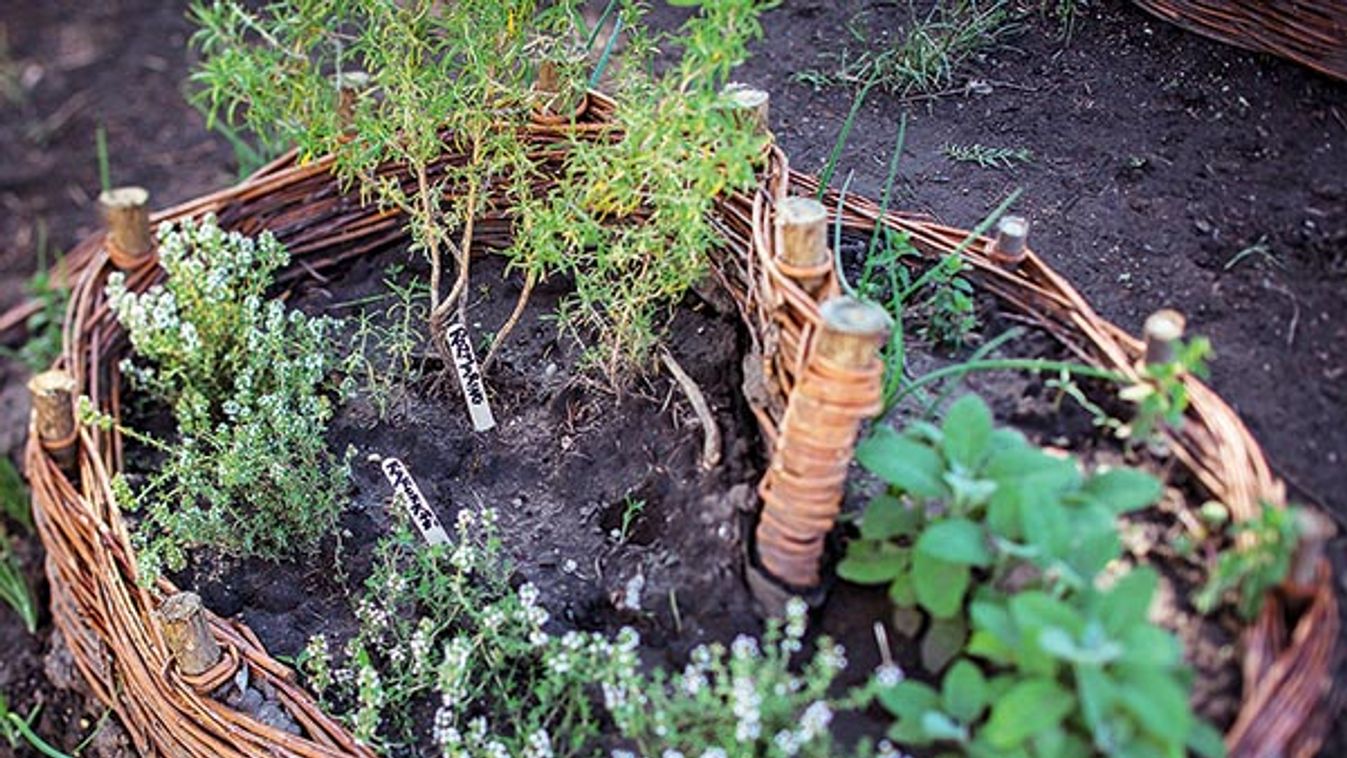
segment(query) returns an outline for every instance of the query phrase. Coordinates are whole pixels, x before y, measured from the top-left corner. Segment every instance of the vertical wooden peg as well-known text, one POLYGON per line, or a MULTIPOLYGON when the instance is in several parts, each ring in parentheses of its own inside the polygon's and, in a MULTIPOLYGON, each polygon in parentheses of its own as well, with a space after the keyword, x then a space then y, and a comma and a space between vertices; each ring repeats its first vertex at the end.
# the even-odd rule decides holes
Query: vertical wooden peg
POLYGON ((115 188, 102 192, 99 197, 99 203, 107 228, 106 244, 111 262, 120 270, 127 271, 139 268, 153 258, 154 241, 149 220, 148 191, 140 187, 128 186, 115 188))
POLYGON ((221 650, 210 631, 200 597, 196 593, 182 592, 169 597, 161 606, 159 612, 163 625, 164 636, 169 646, 170 652, 182 673, 189 676, 197 676, 211 669, 221 659, 221 650))
POLYGON ((1185 326, 1185 317, 1176 310, 1162 309, 1149 316, 1142 327, 1145 343, 1145 365, 1165 364, 1173 362, 1177 356, 1177 344, 1183 334, 1185 326))
POLYGON ((853 369, 864 369, 872 364, 892 327, 892 319, 880 305, 850 297, 834 297, 823 303, 820 309, 823 325, 817 338, 815 349, 818 355, 836 364, 853 369))
POLYGON ((369 85, 369 76, 363 71, 348 71, 334 77, 334 83, 338 91, 338 114, 339 122, 344 132, 350 131, 354 121, 356 105, 363 91, 369 85))
POLYGON ((827 243, 827 211, 823 204, 811 198, 798 196, 792 196, 782 201, 777 209, 776 222, 781 232, 781 246, 776 255, 777 264, 785 274, 795 280, 809 292, 814 293, 826 278, 832 266, 832 255, 827 243))
POLYGON ((791 396, 768 470, 758 488, 764 504, 755 532, 756 557, 765 575, 749 574, 749 583, 761 607, 774 616, 783 605, 787 588, 798 590, 817 587, 821 580, 820 570, 827 534, 834 528, 845 490, 847 471, 854 454, 855 440, 862 422, 883 410, 882 368, 877 353, 891 327, 891 319, 881 306, 848 297, 831 297, 820 306, 822 322, 806 367, 791 396))
POLYGON ((1312 596, 1317 585, 1319 567, 1325 555, 1327 543, 1336 535, 1336 526, 1330 518, 1317 510, 1307 507, 1296 509, 1294 515, 1297 525, 1298 541, 1284 585, 1289 596, 1301 598, 1312 596))
POLYGON ((1018 267, 1027 255, 1027 237, 1029 230, 1029 220, 1020 216, 1005 216, 998 222, 997 233, 989 254, 992 261, 1005 268, 1013 269, 1018 267))
POLYGON ((51 455, 62 469, 68 471, 72 469, 76 459, 77 427, 74 409, 74 396, 78 384, 68 372, 57 370, 49 370, 36 375, 27 383, 32 399, 32 409, 35 430, 42 447, 51 455))
POLYGON ((731 83, 724 88, 723 94, 742 123, 749 126, 755 134, 767 134, 769 130, 770 95, 765 91, 739 83, 731 83))

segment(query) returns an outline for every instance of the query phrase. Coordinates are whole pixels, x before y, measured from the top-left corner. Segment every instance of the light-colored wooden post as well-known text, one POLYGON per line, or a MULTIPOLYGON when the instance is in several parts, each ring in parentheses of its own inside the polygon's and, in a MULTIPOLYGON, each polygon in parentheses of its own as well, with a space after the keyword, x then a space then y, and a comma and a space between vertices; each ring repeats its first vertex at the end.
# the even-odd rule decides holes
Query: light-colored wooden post
POLYGON ((750 584, 760 604, 773 616, 783 604, 786 589, 801 590, 817 587, 826 536, 833 529, 844 493, 847 473, 861 423, 881 412, 883 367, 877 353, 891 327, 891 319, 881 306, 849 297, 833 297, 821 305, 822 324, 802 376, 792 392, 769 468, 758 488, 764 505, 755 533, 756 557, 769 580, 750 572, 750 584))
POLYGON ((817 340, 815 349, 820 356, 849 369, 863 369, 873 365, 877 357, 877 351, 883 344, 892 326, 892 319, 882 307, 874 303, 850 297, 835 297, 823 303, 820 310, 824 323, 817 340))
POLYGON ((63 470, 71 470, 76 459, 77 427, 74 409, 74 395, 78 385, 69 373, 59 370, 50 370, 34 375, 27 385, 31 395, 35 430, 42 447, 52 456, 63 470))
POLYGON ((99 197, 99 203, 107 228, 106 243, 111 261, 119 270, 128 271, 138 268, 153 259, 154 240, 149 221, 148 191, 140 187, 128 186, 115 188, 102 192, 99 197))
POLYGON ((1027 254, 1027 237, 1029 230, 1029 220, 1020 216, 1005 216, 998 222, 997 233, 989 254, 992 261, 1005 268, 1013 269, 1019 266, 1027 254))
POLYGON ((1317 583, 1319 567, 1324 557, 1327 544, 1336 534, 1336 526, 1330 518, 1317 510, 1307 507, 1302 507, 1295 512, 1298 536, 1298 541, 1284 585, 1288 595, 1295 597, 1307 597, 1313 595, 1317 583))
POLYGON ((777 208, 776 221, 781 233, 781 246, 776 255, 777 264, 785 274, 795 280, 807 291, 814 294, 825 279, 832 266, 832 255, 827 243, 827 211, 823 204, 811 198, 798 196, 792 196, 783 200, 777 208))
POLYGON ((369 85, 369 77, 367 73, 360 71, 347 71, 333 77, 335 85, 338 91, 338 117, 343 130, 349 130, 354 120, 356 105, 362 90, 369 85))
POLYGON ((724 89, 723 94, 743 124, 748 125, 757 134, 767 134, 770 127, 770 95, 765 91, 739 83, 730 83, 724 89))
POLYGON ((182 673, 189 676, 197 676, 211 669, 221 659, 221 649, 209 630, 200 596, 190 592, 181 592, 170 597, 160 606, 159 613, 163 626, 164 636, 173 657, 182 673))
POLYGON ((1177 356, 1177 342, 1182 337, 1185 326, 1185 317, 1174 309, 1162 309, 1149 316, 1142 327, 1145 343, 1145 365, 1165 364, 1173 362, 1177 356))
POLYGON ((546 95, 554 95, 560 90, 559 75, 555 61, 549 59, 539 62, 537 76, 532 87, 535 91, 546 95))

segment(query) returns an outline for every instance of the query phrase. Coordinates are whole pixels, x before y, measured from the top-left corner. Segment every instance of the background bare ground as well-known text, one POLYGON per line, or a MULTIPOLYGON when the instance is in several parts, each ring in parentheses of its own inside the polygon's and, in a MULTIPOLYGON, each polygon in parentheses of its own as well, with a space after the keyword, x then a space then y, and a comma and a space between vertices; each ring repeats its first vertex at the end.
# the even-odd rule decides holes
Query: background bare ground
MULTIPOLYGON (((842 172, 856 171, 853 190, 877 195, 901 112, 910 114, 899 204, 969 227, 1014 187, 1025 188, 1017 207, 1035 222, 1031 245, 1078 286, 1104 316, 1135 332, 1148 312, 1169 305, 1188 312, 1191 332, 1209 335, 1217 348, 1212 380, 1216 389, 1240 411, 1298 497, 1320 503, 1340 517, 1347 512, 1347 139, 1347 86, 1283 62, 1185 34, 1121 2, 1094 2, 1066 41, 1052 21, 1031 14, 1022 31, 957 77, 956 87, 977 79, 981 86, 939 99, 904 102, 894 96, 872 92, 841 161, 842 172), (1007 172, 950 162, 940 151, 947 142, 1032 149, 1034 161, 1007 172), (1262 240, 1269 251, 1225 267, 1240 251, 1262 240)), ((161 207, 224 185, 236 176, 232 153, 183 99, 189 62, 184 3, 141 0, 0 2, 0 261, 0 309, 19 300, 46 225, 48 249, 60 252, 97 226, 94 130, 107 127, 114 183, 145 184, 161 207)), ((851 103, 851 92, 837 88, 815 91, 791 77, 803 69, 828 67, 821 53, 862 47, 845 28, 855 18, 876 45, 931 4, 789 0, 766 18, 767 36, 738 77, 773 92, 773 127, 798 168, 820 169, 851 103)), ((14 693, 20 705, 48 702, 39 731, 60 746, 73 747, 98 712, 52 688, 42 664, 48 636, 27 637, 8 612, 0 612, 0 691, 14 693)), ((0 445, 14 456, 27 419, 20 368, 8 363, 0 369, 0 445)), ((655 19, 672 24, 677 14, 659 8, 655 19)), ((29 545, 30 567, 38 575, 38 550, 29 545)))

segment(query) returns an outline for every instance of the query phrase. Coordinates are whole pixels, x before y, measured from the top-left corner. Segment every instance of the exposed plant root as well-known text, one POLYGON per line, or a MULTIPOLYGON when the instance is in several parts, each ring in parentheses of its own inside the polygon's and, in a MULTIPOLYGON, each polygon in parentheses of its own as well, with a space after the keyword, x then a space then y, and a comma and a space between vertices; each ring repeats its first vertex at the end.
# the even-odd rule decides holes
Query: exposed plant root
POLYGON ((526 276, 525 281, 512 313, 496 335, 482 363, 481 372, 485 375, 489 370, 498 351, 517 324, 529 300, 532 291, 536 283, 536 273, 531 269, 526 276))
POLYGON ((713 415, 703 393, 698 385, 683 369, 666 349, 661 348, 660 353, 661 360, 677 382, 687 397, 703 428, 703 449, 700 466, 708 470, 717 465, 721 459, 721 436, 713 415))

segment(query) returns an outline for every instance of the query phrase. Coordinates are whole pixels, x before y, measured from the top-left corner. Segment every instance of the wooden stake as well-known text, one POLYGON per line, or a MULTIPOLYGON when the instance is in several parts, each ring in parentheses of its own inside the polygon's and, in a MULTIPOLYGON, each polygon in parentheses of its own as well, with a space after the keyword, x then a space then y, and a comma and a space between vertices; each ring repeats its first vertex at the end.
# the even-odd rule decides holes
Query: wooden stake
POLYGON ((537 77, 533 85, 534 91, 547 95, 555 95, 559 90, 559 76, 555 62, 551 60, 543 60, 538 67, 537 77))
POLYGON ((853 457, 856 437, 863 422, 883 409, 882 365, 876 354, 892 323, 882 307, 849 296, 831 297, 820 306, 821 324, 804 370, 792 390, 769 467, 758 487, 764 505, 755 529, 754 559, 763 572, 759 577, 749 571, 749 584, 759 605, 770 614, 778 613, 791 592, 818 587, 826 536, 834 528, 845 491, 846 473, 853 457))
POLYGON ((755 134, 766 134, 769 130, 770 95, 765 91, 739 83, 731 83, 724 88, 723 94, 742 119, 741 123, 750 125, 755 134))
POLYGON ((1176 310, 1162 309, 1148 317, 1143 328, 1145 343, 1145 365, 1167 364, 1174 361, 1177 356, 1176 342, 1184 335, 1185 317, 1176 310))
POLYGON ((812 293, 824 280, 832 265, 831 252, 827 244, 827 210, 821 203, 811 198, 796 196, 787 198, 781 202, 777 210, 776 221, 781 230, 781 246, 777 254, 777 263, 785 273, 812 293))
POLYGON ((115 266, 124 271, 138 268, 152 258, 154 241, 149 222, 148 191, 140 187, 128 186, 110 189, 100 194, 99 202, 105 222, 108 228, 107 243, 110 258, 115 266))
POLYGON ((68 372, 57 370, 51 370, 34 375, 27 385, 32 397, 32 410, 37 436, 43 447, 57 462, 62 469, 69 470, 75 462, 77 430, 74 408, 74 395, 78 384, 68 372))
POLYGON ((363 89, 369 85, 369 77, 367 73, 360 71, 349 71, 334 77, 334 82, 338 90, 339 97, 338 112, 339 121, 344 130, 349 129, 354 119, 356 104, 363 89))
POLYGON ((871 364, 892 327, 892 320, 885 310, 876 304, 845 296, 838 296, 825 301, 820 308, 823 319, 823 326, 815 344, 815 350, 818 355, 837 364, 850 368, 863 368, 871 364))
POLYGON ((1336 535, 1336 527, 1329 517, 1312 508, 1304 507, 1297 510, 1295 514, 1299 539, 1285 583, 1288 594, 1295 596, 1307 596, 1312 595, 1317 584, 1318 570, 1325 553, 1326 544, 1336 535))
POLYGON ((211 669, 221 659, 221 649, 208 628, 200 596, 194 593, 182 592, 169 597, 160 607, 159 614, 163 622, 164 637, 168 644, 172 655, 182 673, 189 676, 197 676, 211 669))
POLYGON ((1006 268, 1014 269, 1023 261, 1027 253, 1027 237, 1030 225, 1026 218, 1019 216, 1005 216, 998 223, 996 237, 988 256, 996 263, 1006 268))

